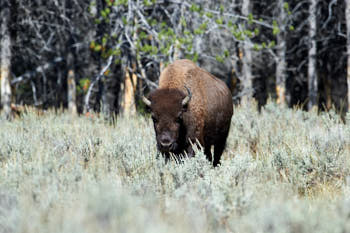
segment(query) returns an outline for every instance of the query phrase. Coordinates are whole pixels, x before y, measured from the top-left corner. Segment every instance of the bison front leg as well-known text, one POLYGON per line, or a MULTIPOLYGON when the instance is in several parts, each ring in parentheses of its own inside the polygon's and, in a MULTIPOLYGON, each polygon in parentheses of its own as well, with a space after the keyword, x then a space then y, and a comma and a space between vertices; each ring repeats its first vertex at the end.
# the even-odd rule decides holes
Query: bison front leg
POLYGON ((195 152, 194 152, 192 144, 190 144, 189 146, 188 144, 186 151, 187 155, 189 158, 194 157, 195 152))
POLYGON ((208 160, 209 161, 212 163, 212 159, 211 146, 210 145, 206 145, 205 148, 204 153, 206 156, 206 157, 208 160))
POLYGON ((185 147, 186 152, 189 158, 190 157, 194 157, 195 155, 194 147, 196 147, 199 149, 203 148, 204 144, 203 131, 203 122, 197 123, 197 124, 190 121, 187 121, 186 123, 187 127, 185 147))

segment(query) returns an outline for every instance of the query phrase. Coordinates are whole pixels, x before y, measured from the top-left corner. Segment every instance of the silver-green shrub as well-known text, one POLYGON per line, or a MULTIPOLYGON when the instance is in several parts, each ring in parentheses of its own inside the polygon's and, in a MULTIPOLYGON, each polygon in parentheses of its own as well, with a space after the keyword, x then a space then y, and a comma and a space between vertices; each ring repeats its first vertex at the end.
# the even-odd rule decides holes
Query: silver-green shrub
POLYGON ((152 124, 150 120, 141 116, 129 117, 119 117, 115 126, 111 126, 99 118, 90 119, 83 117, 77 118, 64 114, 57 115, 49 114, 39 117, 33 114, 28 114, 12 122, 0 121, 0 232, 26 232, 30 233, 53 232, 202 232, 350 232, 350 226, 350 160, 350 127, 342 122, 333 112, 319 114, 281 108, 270 102, 260 113, 254 107, 240 107, 235 109, 226 149, 220 166, 215 168, 206 160, 202 151, 198 150, 195 158, 189 159, 185 158, 180 162, 165 163, 157 154, 152 124))

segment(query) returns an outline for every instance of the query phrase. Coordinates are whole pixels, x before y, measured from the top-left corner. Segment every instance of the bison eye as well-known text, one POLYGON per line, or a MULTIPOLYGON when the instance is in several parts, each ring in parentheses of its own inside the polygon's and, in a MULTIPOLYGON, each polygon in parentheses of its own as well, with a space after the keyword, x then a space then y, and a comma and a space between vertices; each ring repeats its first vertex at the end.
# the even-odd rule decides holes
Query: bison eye
POLYGON ((152 119, 155 124, 156 122, 157 124, 158 120, 156 117, 152 116, 152 119))
POLYGON ((177 119, 176 117, 176 122, 179 123, 183 120, 179 117, 177 119))
POLYGON ((182 120, 182 114, 180 114, 176 119, 175 121, 178 123, 180 123, 182 120))

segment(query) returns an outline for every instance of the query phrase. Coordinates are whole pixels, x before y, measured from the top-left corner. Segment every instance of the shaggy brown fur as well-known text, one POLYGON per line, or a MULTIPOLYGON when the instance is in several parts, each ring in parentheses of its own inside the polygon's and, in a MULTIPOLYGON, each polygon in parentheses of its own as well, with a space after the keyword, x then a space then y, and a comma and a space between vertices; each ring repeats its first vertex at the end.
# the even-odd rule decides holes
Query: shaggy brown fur
POLYGON ((195 65, 192 61, 186 60, 177 60, 166 68, 160 75, 159 88, 150 94, 148 98, 155 129, 158 149, 168 158, 170 152, 177 154, 187 152, 188 156, 193 156, 194 154, 191 143, 198 141, 204 148, 208 160, 213 162, 214 166, 218 165, 224 149, 230 126, 231 119, 233 112, 233 106, 231 94, 225 83, 204 70, 195 65), (182 103, 185 97, 189 95, 187 88, 191 91, 192 96, 187 104, 183 106, 182 103), (214 146, 214 161, 212 161, 211 146, 214 146))

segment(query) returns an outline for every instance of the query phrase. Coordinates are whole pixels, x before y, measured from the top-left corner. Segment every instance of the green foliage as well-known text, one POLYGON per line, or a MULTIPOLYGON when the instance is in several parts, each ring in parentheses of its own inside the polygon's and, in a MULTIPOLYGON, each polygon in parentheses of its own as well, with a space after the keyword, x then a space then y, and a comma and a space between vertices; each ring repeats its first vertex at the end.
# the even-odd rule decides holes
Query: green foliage
POLYGON ((94 20, 95 24, 100 24, 101 22, 101 20, 100 19, 96 19, 94 20))
POLYGON ((268 46, 270 48, 274 47, 276 44, 276 42, 274 40, 270 42, 268 46))
POLYGON ((219 7, 220 13, 221 14, 225 13, 224 12, 224 5, 220 4, 220 9, 219 7))
POLYGON ((145 0, 143 1, 145 6, 152 6, 154 3, 154 1, 145 0))
POLYGON ((224 57, 220 56, 221 55, 216 55, 216 57, 215 57, 218 62, 223 63, 224 61, 224 57))
POLYGON ((245 29, 244 34, 250 38, 254 37, 253 36, 253 35, 252 31, 248 30, 246 30, 245 29))
POLYGON ((108 7, 111 7, 113 5, 114 1, 115 0, 105 0, 106 4, 107 2, 108 7))
POLYGON ((123 24, 126 25, 128 24, 128 22, 125 16, 123 16, 122 19, 123 24))
POLYGON ((128 0, 115 0, 116 3, 115 3, 118 7, 118 5, 122 5, 127 6, 128 4, 128 0))
POLYGON ((278 24, 276 20, 274 20, 273 23, 273 35, 276 35, 280 33, 280 30, 278 24))
POLYGON ((230 28, 234 26, 233 22, 231 21, 233 20, 229 20, 227 24, 228 27, 230 28))
POLYGON ((96 44, 95 48, 94 46, 94 51, 96 52, 100 52, 102 48, 103 47, 99 44, 96 44))
POLYGON ((263 46, 259 46, 261 45, 255 43, 253 47, 255 51, 257 51, 262 50, 260 49, 264 47, 263 46))
POLYGON ((220 17, 215 20, 215 21, 218 25, 222 25, 223 23, 224 22, 222 17, 220 17))
POLYGON ((105 20, 107 18, 110 13, 110 8, 107 8, 101 11, 101 15, 105 20))
POLYGON ((201 24, 200 27, 201 30, 206 30, 208 26, 208 22, 205 22, 201 24))
POLYGON ((260 29, 259 28, 255 28, 254 31, 254 36, 258 36, 260 33, 260 29))
MULTIPOLYGON (((160 20, 153 15, 147 15, 146 11, 143 13, 148 24, 146 27, 141 26, 143 19, 136 23, 135 19, 128 21, 125 14, 115 16, 116 8, 112 6, 123 7, 120 9, 128 9, 121 6, 128 6, 128 0, 105 0, 108 6, 100 12, 102 17, 95 19, 98 24, 102 22, 110 24, 109 20, 113 17, 120 17, 125 28, 129 28, 129 36, 134 35, 131 39, 135 48, 136 59, 142 59, 148 56, 166 63, 178 50, 185 57, 194 61, 198 60, 199 56, 198 52, 194 49, 194 41, 197 36, 203 36, 209 29, 227 30, 232 33, 234 40, 243 41, 248 39, 252 40, 260 34, 260 29, 254 26, 254 18, 253 14, 249 14, 246 22, 241 22, 240 27, 236 23, 236 19, 223 14, 225 9, 223 3, 219 7, 220 14, 205 9, 202 4, 193 3, 185 8, 195 17, 201 20, 197 28, 193 28, 192 23, 189 25, 184 15, 179 19, 180 28, 175 28, 165 19, 160 20), (150 27, 156 34, 149 31, 147 27, 150 27)), ((91 42, 89 47, 94 51, 100 53, 102 58, 105 59, 112 55, 119 57, 124 55, 120 51, 113 48, 117 43, 121 43, 120 40, 115 42, 119 35, 112 35, 104 34, 100 40, 91 42)), ((254 49, 257 50, 274 47, 274 41, 267 41, 260 44, 255 42, 254 49)), ((225 58, 229 57, 229 51, 222 50, 217 54, 213 54, 218 62, 224 62, 225 58)), ((154 4, 159 4, 154 0, 142 0, 140 6, 143 7, 148 7, 154 4)), ((276 20, 273 23, 273 35, 279 34, 279 30, 276 20)), ((120 62, 118 58, 115 62, 120 62)), ((288 6, 284 5, 285 9, 288 6)), ((138 17, 137 14, 133 17, 138 17)))
POLYGON ((102 39, 102 45, 106 45, 107 43, 108 38, 107 40, 108 35, 105 35, 102 39))
POLYGON ((79 85, 77 85, 78 92, 79 94, 83 94, 87 93, 88 89, 90 85, 90 79, 88 78, 83 78, 79 80, 79 85))
POLYGON ((141 31, 138 35, 139 35, 139 37, 141 40, 146 39, 148 35, 147 34, 145 31, 141 31))
POLYGON ((284 10, 286 11, 288 15, 291 15, 292 13, 290 10, 289 5, 286 1, 283 6, 284 10))
POLYGON ((198 28, 194 30, 194 34, 198 35, 203 34, 203 30, 202 30, 198 28))
POLYGON ((183 27, 187 27, 187 23, 185 18, 183 17, 181 17, 181 21, 180 19, 181 24, 183 27))
POLYGON ((193 62, 197 62, 199 56, 198 53, 195 52, 192 59, 193 62))
POLYGON ((207 17, 211 19, 212 17, 213 19, 213 14, 211 12, 207 12, 206 15, 207 17))
POLYGON ((193 2, 190 8, 190 11, 195 12, 200 12, 201 8, 200 6, 194 3, 193 2))
POLYGON ((251 12, 248 16, 248 23, 250 26, 253 22, 253 15, 251 12))
POLYGON ((141 47, 141 51, 147 53, 148 53, 152 55, 156 54, 158 52, 158 48, 154 46, 147 44, 145 44, 145 45, 141 47))
POLYGON ((238 30, 233 30, 232 33, 234 37, 238 40, 244 40, 244 36, 242 32, 238 30))
POLYGON ((230 54, 228 50, 225 50, 224 52, 224 56, 225 58, 229 57, 230 54))

